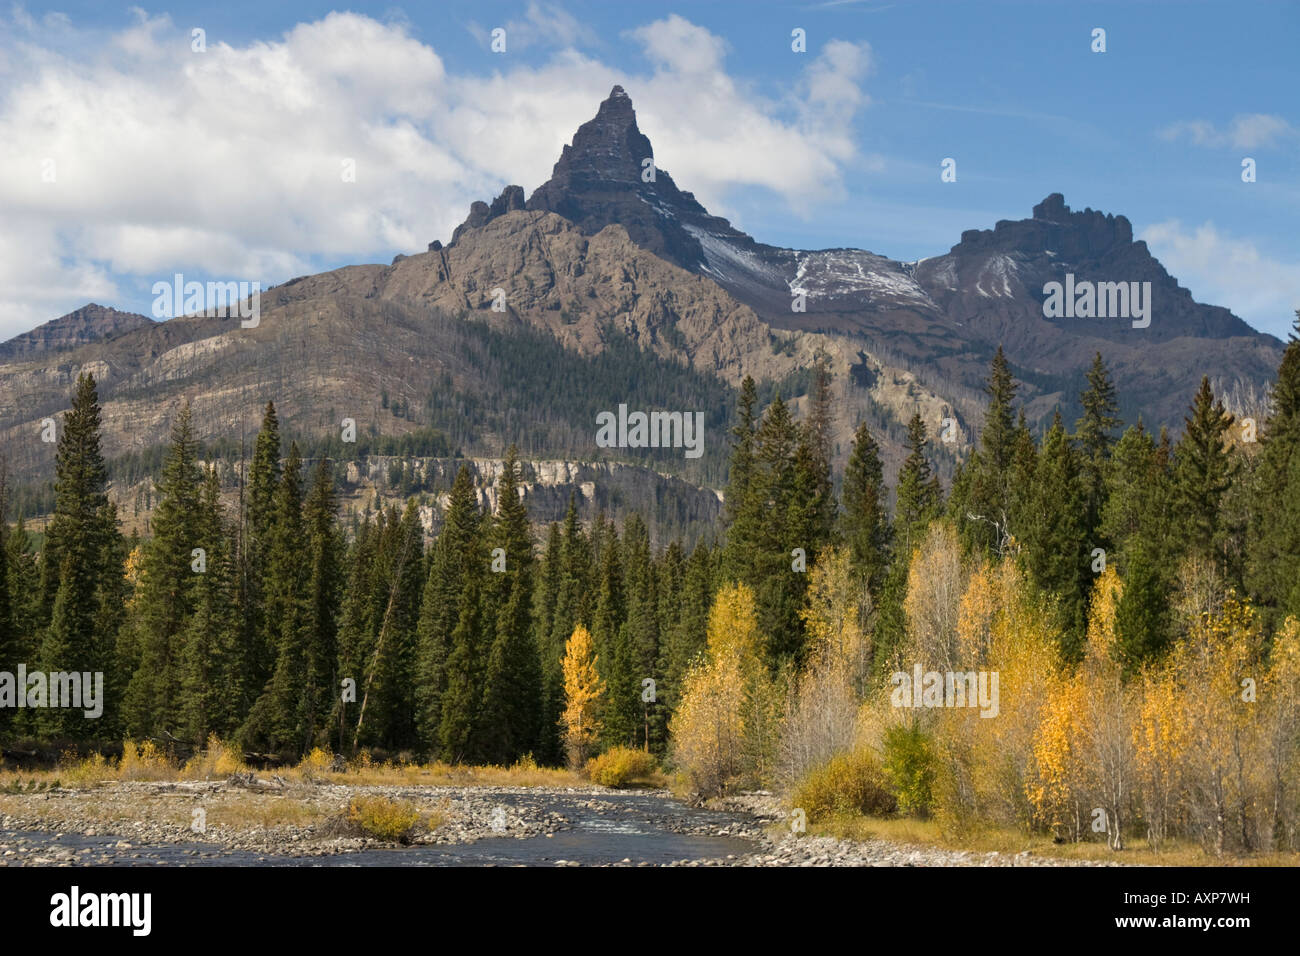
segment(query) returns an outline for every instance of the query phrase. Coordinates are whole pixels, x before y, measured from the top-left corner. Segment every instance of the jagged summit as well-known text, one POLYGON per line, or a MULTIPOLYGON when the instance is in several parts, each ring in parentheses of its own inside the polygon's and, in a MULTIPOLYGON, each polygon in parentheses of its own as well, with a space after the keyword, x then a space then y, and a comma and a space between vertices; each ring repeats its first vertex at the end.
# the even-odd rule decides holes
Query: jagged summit
POLYGON ((591 119, 581 125, 556 162, 549 180, 537 188, 524 204, 521 187, 510 185, 491 205, 478 201, 471 206, 470 214, 453 235, 453 242, 466 232, 518 208, 552 212, 576 224, 586 234, 593 235, 614 222, 624 227, 638 245, 693 272, 707 266, 708 261, 702 243, 721 240, 752 250, 754 240, 731 226, 726 220, 710 215, 691 193, 679 189, 668 172, 655 166, 653 144, 639 129, 632 99, 622 87, 616 84, 591 119))
POLYGON ((1052 193, 1033 207, 1031 219, 997 221, 993 230, 968 229, 962 233, 960 242, 952 248, 951 253, 994 250, 1040 253, 1047 248, 1068 259, 1096 256, 1132 245, 1146 246, 1141 243, 1134 243, 1131 223, 1126 217, 1107 214, 1087 208, 1082 211, 1072 211, 1061 193, 1052 193))

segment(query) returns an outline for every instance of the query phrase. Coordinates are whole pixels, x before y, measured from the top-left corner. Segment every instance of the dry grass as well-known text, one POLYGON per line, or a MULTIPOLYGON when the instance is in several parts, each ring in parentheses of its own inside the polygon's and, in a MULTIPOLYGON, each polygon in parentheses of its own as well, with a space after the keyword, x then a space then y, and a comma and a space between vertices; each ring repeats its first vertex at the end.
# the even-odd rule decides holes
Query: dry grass
MULTIPOLYGON (((261 776, 274 774, 289 782, 306 784, 329 783, 362 786, 475 786, 585 788, 589 782, 580 774, 566 769, 541 767, 528 757, 509 767, 452 765, 440 762, 426 763, 373 762, 366 752, 343 764, 343 771, 334 770, 335 756, 316 748, 295 766, 256 771, 261 776)), ((0 769, 0 792, 21 782, 35 781, 75 789, 88 789, 106 783, 126 781, 152 781, 221 780, 233 773, 249 770, 237 749, 213 737, 204 750, 182 765, 150 743, 125 742, 123 758, 116 760, 97 754, 82 758, 68 753, 53 770, 20 771, 0 769)))
POLYGON ((1123 851, 1112 851, 1103 841, 1056 844, 1049 836, 1027 834, 1013 829, 987 828, 972 832, 957 841, 945 835, 936 821, 904 817, 875 817, 839 814, 827 819, 823 824, 809 824, 808 833, 860 841, 874 839, 980 853, 996 852, 1013 855, 1026 850, 1037 856, 1071 860, 1116 862, 1134 865, 1167 866, 1300 866, 1300 853, 1272 853, 1241 857, 1212 857, 1196 844, 1171 842, 1156 853, 1143 842, 1123 851))

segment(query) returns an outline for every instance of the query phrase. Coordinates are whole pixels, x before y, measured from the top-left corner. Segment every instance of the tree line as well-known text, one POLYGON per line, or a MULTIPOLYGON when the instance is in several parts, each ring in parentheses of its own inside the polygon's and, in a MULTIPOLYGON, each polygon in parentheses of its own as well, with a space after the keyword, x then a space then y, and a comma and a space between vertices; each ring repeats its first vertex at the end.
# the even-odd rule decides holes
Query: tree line
POLYGON ((178 411, 156 484, 151 538, 129 540, 120 533, 99 443, 100 413, 94 378, 82 375, 58 438, 53 512, 39 554, 22 523, 3 525, 0 565, 0 660, 46 671, 104 671, 110 701, 97 722, 71 710, 0 710, 0 734, 98 742, 128 735, 200 744, 213 734, 254 751, 292 758, 318 746, 348 754, 364 749, 468 763, 509 763, 527 754, 549 764, 617 745, 642 747, 671 760, 674 718, 690 685, 722 687, 728 680, 698 669, 710 656, 709 620, 725 588, 728 619, 750 620, 742 686, 789 688, 824 661, 836 632, 868 634, 860 680, 878 685, 902 665, 914 643, 919 592, 934 583, 915 570, 936 522, 952 527, 964 559, 1012 560, 1054 624, 1056 666, 1076 667, 1086 660, 1095 583, 1107 567, 1123 581, 1114 616, 1116 653, 1130 676, 1165 655, 1178 636, 1173 610, 1188 576, 1252 603, 1270 636, 1300 607, 1300 341, 1293 337, 1286 350, 1265 422, 1237 423, 1203 380, 1178 440, 1135 423, 1122 432, 1110 375, 1098 354, 1072 430, 1058 416, 1040 437, 1015 405, 1016 382, 1000 348, 991 364, 985 425, 946 494, 935 473, 927 423, 913 415, 891 509, 876 438, 859 425, 838 492, 832 473, 830 376, 824 356, 810 371, 807 413, 800 422, 779 394, 763 408, 753 379, 742 383, 733 426, 724 518, 713 541, 654 549, 643 517, 580 523, 572 500, 565 521, 533 528, 513 445, 498 477, 495 511, 483 508, 465 468, 455 477, 436 536, 417 501, 366 513, 354 533, 340 522, 333 464, 324 456, 308 469, 296 441, 284 449, 274 405, 268 403, 236 504, 200 456, 188 407, 178 411), (811 611, 829 589, 847 594, 851 613, 832 618, 811 611))

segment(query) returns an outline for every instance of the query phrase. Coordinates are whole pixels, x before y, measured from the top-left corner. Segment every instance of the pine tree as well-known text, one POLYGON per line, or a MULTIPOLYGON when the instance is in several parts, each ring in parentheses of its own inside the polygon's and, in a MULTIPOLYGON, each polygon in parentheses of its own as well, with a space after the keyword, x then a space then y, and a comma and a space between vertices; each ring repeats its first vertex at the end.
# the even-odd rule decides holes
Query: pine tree
POLYGON ((14 643, 7 661, 30 661, 34 659, 37 641, 38 622, 40 618, 40 597, 39 592, 40 572, 31 538, 20 515, 14 527, 9 529, 5 540, 6 564, 10 592, 14 643))
POLYGON ((990 398, 978 451, 972 454, 969 463, 969 496, 963 513, 956 515, 966 547, 985 552, 1000 552, 1005 547, 1010 519, 1012 469, 1016 446, 1016 433, 1013 403, 1017 388, 1003 351, 1000 345, 993 359, 986 390, 990 398))
POLYGON ((563 741, 561 733, 561 714, 564 707, 564 686, 561 665, 567 640, 575 627, 591 623, 591 595, 593 574, 590 543, 578 520, 575 497, 571 494, 563 527, 555 605, 550 630, 541 649, 543 657, 544 700, 542 717, 544 744, 542 752, 554 755, 556 762, 563 757, 563 741))
MULTIPOLYGON (((79 636, 74 630, 77 614, 72 605, 74 590, 73 556, 65 553, 51 620, 44 634, 37 660, 39 669, 48 675, 58 671, 74 670, 64 663, 74 657, 79 636)), ((37 711, 36 726, 45 739, 85 738, 91 735, 85 727, 84 713, 69 707, 49 707, 37 711)))
POLYGON ((423 546, 424 531, 415 501, 411 498, 400 515, 395 507, 390 508, 381 540, 377 572, 376 610, 380 610, 373 648, 363 667, 364 686, 362 710, 358 715, 360 727, 359 742, 400 750, 415 747, 420 741, 417 697, 418 691, 410 676, 418 672, 419 646, 418 636, 423 587, 427 582, 423 546))
POLYGON ((197 745, 204 743, 212 733, 225 738, 237 728, 241 717, 243 679, 239 613, 232 543, 221 513, 220 484, 215 467, 209 467, 202 491, 199 524, 199 546, 204 549, 206 569, 197 578, 194 612, 185 631, 179 669, 182 691, 178 717, 183 734, 197 745))
POLYGON ((184 633, 193 614, 202 559, 195 552, 202 538, 201 503, 202 476, 197 461, 197 442, 193 430, 191 409, 187 402, 172 426, 171 442, 157 487, 158 501, 152 521, 153 537, 146 544, 134 612, 135 647, 138 657, 126 693, 125 705, 127 730, 135 737, 178 729, 180 717, 181 660, 184 633))
POLYGON ((708 616, 715 588, 714 560, 707 543, 700 542, 693 550, 683 567, 681 588, 672 599, 678 606, 677 620, 668 632, 663 649, 663 666, 664 682, 656 691, 657 700, 669 712, 674 712, 680 700, 682 683, 691 666, 704 649, 706 644, 708 616))
POLYGON ((482 637, 484 629, 483 584, 481 571, 468 569, 459 599, 456 625, 451 634, 445 670, 446 686, 442 703, 439 735, 443 760, 454 763, 479 763, 483 758, 481 711, 486 655, 482 637))
POLYGON ((247 515, 241 517, 240 605, 245 611, 244 638, 247 675, 245 712, 260 694, 271 674, 275 656, 275 645, 269 641, 264 615, 267 566, 276 517, 275 494, 281 483, 281 443, 278 420, 273 403, 267 402, 261 427, 256 439, 247 492, 247 515))
POLYGON ((921 415, 917 411, 909 421, 906 445, 908 452, 898 476, 893 537, 904 561, 910 560, 911 551, 922 539, 925 527, 938 513, 941 503, 941 490, 925 452, 927 430, 921 415))
POLYGON ((1029 512, 1021 520, 1025 560, 1031 579, 1039 589, 1055 596, 1060 603, 1063 638, 1062 652, 1065 659, 1074 662, 1080 659, 1086 625, 1086 600, 1091 587, 1091 551, 1085 527, 1086 507, 1076 454, 1067 437, 1058 410, 1034 469, 1032 490, 1027 502, 1029 512))
POLYGON ((650 704, 643 698, 644 680, 649 679, 657 682, 662 679, 657 668, 660 638, 658 587, 651 547, 649 531, 640 514, 633 512, 624 521, 624 589, 627 611, 624 642, 628 660, 626 692, 630 690, 631 703, 636 725, 632 739, 646 749, 664 744, 663 740, 651 741, 650 704))
POLYGON ((608 690, 609 698, 604 721, 605 742, 608 746, 629 744, 635 729, 638 708, 633 699, 634 678, 625 625, 627 614, 621 544, 612 520, 605 526, 598 578, 599 588, 596 606, 590 629, 595 651, 601 661, 600 674, 608 690))
POLYGON ((781 661, 798 661, 802 650, 803 629, 799 614, 806 585, 806 574, 794 570, 793 550, 803 548, 807 567, 814 563, 820 541, 810 539, 810 526, 804 519, 809 487, 800 481, 800 470, 795 463, 800 438, 787 406, 778 394, 765 414, 757 435, 756 467, 749 498, 749 508, 755 511, 760 534, 750 558, 751 570, 743 583, 751 586, 758 600, 760 631, 767 639, 768 664, 775 668, 781 661))
POLYGON ((882 584, 888 561, 890 524, 886 509, 886 492, 878 446, 864 422, 857 427, 844 475, 842 495, 844 505, 843 534, 849 549, 851 567, 874 597, 882 584))
POLYGON ((1171 636, 1168 599, 1168 589, 1165 578, 1153 564, 1142 549, 1138 548, 1129 559, 1122 592, 1115 619, 1117 657, 1129 675, 1136 673, 1144 663, 1156 660, 1168 647, 1171 636))
MULTIPOLYGON (((104 630, 120 621, 120 610, 102 607, 106 583, 120 571, 121 548, 115 510, 106 498, 107 473, 100 447, 100 410, 94 377, 83 373, 78 377, 71 410, 66 414, 56 453, 55 504, 40 558, 39 596, 32 637, 33 655, 47 671, 105 672, 107 686, 115 685, 113 647, 118 635, 104 630), (65 594, 57 634, 45 627, 53 624, 55 605, 61 590, 65 594)), ((77 713, 76 734, 93 736, 101 728, 88 726, 77 713)))
POLYGON ((306 534, 303 522, 301 458, 296 443, 292 444, 274 500, 275 509, 271 527, 263 590, 265 605, 263 642, 275 648, 275 662, 271 677, 249 714, 240 736, 248 745, 265 747, 276 752, 295 753, 301 745, 303 720, 303 690, 306 684, 306 595, 308 568, 301 553, 306 534))
POLYGON ((752 554, 759 535, 758 522, 761 516, 752 501, 759 414, 756 385, 751 377, 747 376, 742 382, 737 408, 737 420, 731 431, 733 440, 726 491, 724 517, 727 534, 723 555, 726 576, 738 580, 747 577, 751 570, 752 554))
POLYGON ((560 654, 552 650, 552 636, 561 577, 563 570, 563 537, 559 524, 553 522, 549 527, 541 572, 538 576, 537 593, 534 603, 534 643, 538 650, 540 666, 541 693, 536 759, 546 765, 557 765, 562 759, 559 744, 558 722, 562 703, 559 698, 562 694, 562 678, 560 674, 560 654))
POLYGON ((442 752, 443 699, 447 691, 447 666, 452 647, 452 636, 458 622, 467 578, 481 573, 480 542, 480 518, 473 483, 467 467, 461 466, 454 481, 442 530, 434 546, 420 605, 418 628, 418 689, 416 693, 419 737, 424 747, 431 752, 442 752))
POLYGON ((1248 546, 1247 582, 1253 597, 1273 619, 1289 614, 1300 617, 1300 310, 1296 311, 1295 324, 1279 367, 1277 380, 1272 390, 1272 410, 1262 429, 1259 463, 1253 487, 1248 546))
MULTIPOLYGON (((1115 443, 1114 431, 1122 422, 1118 415, 1118 406, 1115 389, 1101 355, 1098 351, 1087 374, 1088 387, 1080 396, 1083 415, 1075 425, 1081 453, 1080 462, 1086 509, 1085 525, 1090 535, 1096 538, 1105 504, 1107 477, 1112 449, 1115 443)), ((1106 548, 1109 542, 1098 539, 1096 546, 1106 548)))
POLYGON ((345 699, 344 681, 349 681, 353 692, 359 689, 363 680, 363 671, 373 652, 373 641, 378 632, 381 611, 376 611, 377 554, 380 531, 367 512, 358 530, 349 557, 350 572, 344 595, 338 639, 337 681, 333 685, 334 700, 331 721, 331 740, 335 750, 349 749, 355 734, 360 702, 353 693, 351 700, 345 699))
POLYGON ((327 730, 327 720, 331 709, 338 661, 338 633, 341 608, 343 577, 343 546, 336 523, 337 502, 335 497, 333 471, 328 459, 322 458, 317 464, 311 489, 304 507, 304 522, 308 545, 308 572, 304 627, 306 661, 302 716, 300 725, 301 747, 304 751, 320 741, 327 730))
POLYGON ((485 758, 491 763, 508 764, 537 749, 542 700, 541 661, 532 631, 533 563, 532 543, 527 510, 519 494, 520 477, 517 448, 510 446, 498 486, 498 513, 492 529, 493 545, 503 550, 506 560, 505 572, 491 574, 497 592, 494 635, 489 653, 483 691, 482 736, 485 758))
POLYGON ((1185 418, 1186 430, 1175 449, 1174 492, 1178 523, 1186 553, 1223 559, 1222 547, 1226 530, 1221 515, 1222 503, 1239 469, 1235 454, 1225 440, 1225 434, 1233 423, 1233 417, 1226 412, 1221 401, 1216 401, 1207 377, 1203 377, 1201 385, 1193 401, 1190 414, 1185 418))
MULTIPOLYGON (((908 452, 898 476, 890 562, 875 599, 878 610, 873 643, 873 667, 877 676, 898 669, 900 654, 905 642, 907 622, 904 610, 908 572, 913 552, 923 541, 928 524, 937 517, 942 506, 942 492, 925 452, 928 431, 918 411, 909 421, 906 445, 908 452)), ((960 470, 954 481, 953 497, 960 498, 962 474, 960 470)))
POLYGON ((680 541, 673 540, 661 555, 654 569, 658 647, 652 674, 655 681, 654 699, 646 702, 643 688, 643 714, 649 725, 650 750, 661 757, 666 754, 668 739, 668 722, 675 699, 671 669, 672 665, 674 635, 680 627, 684 612, 686 560, 680 541))

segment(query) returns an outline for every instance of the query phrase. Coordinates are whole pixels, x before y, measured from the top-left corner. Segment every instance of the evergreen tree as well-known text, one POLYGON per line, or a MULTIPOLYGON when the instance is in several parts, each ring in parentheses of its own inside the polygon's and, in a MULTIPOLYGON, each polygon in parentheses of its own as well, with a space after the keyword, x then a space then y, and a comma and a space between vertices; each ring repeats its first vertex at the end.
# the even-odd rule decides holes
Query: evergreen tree
POLYGON ((917 411, 909 421, 906 444, 908 453, 898 475, 893 538, 905 562, 910 560, 911 552, 923 537, 925 526, 938 514, 942 494, 938 479, 934 474, 925 452, 927 430, 921 415, 917 411))
POLYGON ((756 464, 755 460, 759 414, 756 385, 751 377, 747 376, 742 382, 737 408, 737 420, 731 431, 733 440, 726 491, 724 495, 724 519, 727 530, 723 559, 726 576, 737 580, 745 579, 750 575, 753 552, 760 534, 758 525, 761 514, 753 507, 751 486, 754 481, 756 464))
POLYGON ((338 640, 338 679, 333 686, 334 699, 331 723, 331 741, 336 750, 350 749, 356 730, 360 702, 355 693, 362 682, 363 671, 372 653, 382 611, 376 610, 377 553, 380 531, 367 512, 357 532, 349 558, 350 572, 343 602, 338 640), (349 681, 353 694, 345 694, 343 681, 349 681))
MULTIPOLYGON (((1092 537, 1097 537, 1105 504, 1107 476, 1112 449, 1115 443, 1114 430, 1123 423, 1119 417, 1115 389, 1101 355, 1098 351, 1087 374, 1088 387, 1080 396, 1083 415, 1075 425, 1081 453, 1080 464, 1086 511, 1085 526, 1092 537)), ((1110 543, 1102 539, 1096 541, 1096 546, 1105 548, 1110 543)))
POLYGON ((571 494, 563 527, 555 605, 550 631, 542 648, 544 692, 542 753, 554 755, 555 763, 564 756, 560 721, 564 705, 564 686, 561 665, 567 640, 577 626, 591 624, 591 595, 593 575, 590 544, 578 520, 575 497, 571 494))
POLYGON ((134 737, 179 729, 181 674, 180 669, 184 633, 193 614, 202 559, 195 552, 203 537, 200 500, 202 477, 197 461, 197 441, 193 432, 191 408, 187 402, 173 424, 170 445, 157 488, 158 501, 152 520, 153 537, 145 545, 134 612, 135 652, 139 655, 125 695, 126 728, 134 737))
POLYGON ((633 698, 634 678, 625 625, 627 613, 621 545, 612 519, 604 530, 599 572, 599 588, 596 606, 590 630, 594 648, 600 663, 599 670, 609 695, 604 727, 605 741, 608 745, 628 745, 635 730, 639 708, 633 698))
POLYGON ((554 696, 562 694, 562 677, 559 672, 559 659, 551 645, 561 576, 563 571, 563 536, 559 524, 554 522, 549 527, 541 571, 538 576, 537 593, 534 603, 534 643, 538 650, 541 682, 537 749, 535 755, 538 761, 547 765, 556 765, 562 762, 563 756, 559 749, 559 713, 563 703, 554 696))
POLYGON ((708 616, 718 576, 714 572, 715 563, 707 542, 696 545, 683 567, 681 588, 671 599, 678 608, 676 621, 668 631, 663 646, 663 682, 656 690, 657 704, 661 704, 666 712, 674 712, 681 699, 681 690, 688 671, 706 646, 708 616))
MULTIPOLYGON (((908 453, 899 471, 892 536, 891 560, 875 599, 877 614, 873 645, 873 668, 879 676, 899 668, 899 654, 905 643, 907 622, 904 607, 908 571, 913 552, 923 541, 926 527, 938 514, 942 506, 942 491, 925 452, 927 429, 918 411, 909 421, 906 446, 908 453)), ((953 497, 959 499, 962 474, 960 470, 954 481, 953 497)))
POLYGON ((261 693, 272 672, 276 651, 274 641, 269 639, 264 615, 265 599, 265 582, 276 517, 275 495, 281 483, 281 443, 278 420, 273 403, 268 401, 255 445, 247 492, 247 514, 241 517, 241 536, 240 605, 245 611, 244 638, 247 675, 245 712, 261 693))
POLYGON ((1123 591, 1116 611, 1115 626, 1118 659, 1129 674, 1136 673, 1144 663, 1157 659, 1166 650, 1171 638, 1168 601, 1168 588, 1164 577, 1139 546, 1129 558, 1123 591))
POLYGON ((505 572, 492 574, 496 588, 495 630, 488 658, 483 695, 483 718, 482 739, 487 761, 506 765, 537 749, 542 700, 541 661, 532 631, 533 562, 532 543, 527 510, 519 494, 520 477, 517 448, 510 446, 498 485, 499 510, 491 532, 494 546, 503 550, 506 561, 505 572))
POLYGON ((306 534, 303 521, 302 463, 297 444, 293 443, 275 496, 263 591, 265 603, 263 642, 277 650, 271 678, 251 710, 240 736, 247 745, 265 747, 277 752, 294 753, 301 747, 303 719, 303 692, 307 682, 306 663, 307 578, 310 568, 304 563, 301 553, 306 534))
POLYGON ((648 528, 639 514, 633 511, 625 520, 623 546, 625 582, 624 589, 627 610, 624 641, 627 658, 626 676, 636 725, 632 739, 646 749, 656 746, 662 747, 665 741, 651 739, 650 702, 643 699, 644 680, 649 679, 658 682, 662 679, 657 667, 660 639, 658 587, 648 528))
POLYGON ((890 524, 886 509, 886 492, 878 446, 864 422, 857 427, 844 475, 842 494, 844 508, 843 535, 847 544, 852 568, 875 598, 882 583, 888 561, 890 524))
MULTIPOLYGON (((47 671, 104 672, 106 689, 115 686, 113 649, 121 616, 119 607, 103 607, 105 593, 114 591, 110 583, 120 571, 121 541, 114 508, 106 498, 107 473, 100 447, 100 410, 94 377, 84 373, 78 376, 71 409, 65 417, 56 452, 55 503, 40 559, 39 596, 29 644, 34 659, 47 671), (56 629, 54 616, 61 591, 63 600, 56 629)), ((103 727, 87 725, 79 712, 69 710, 60 716, 46 716, 60 724, 60 733, 94 737, 103 727)))
POLYGON ((969 496, 963 513, 956 515, 964 541, 968 547, 985 552, 1001 551, 1005 546, 1010 520, 1012 468, 1017 443, 1013 403, 1017 387, 1000 345, 993 359, 986 390, 990 399, 978 450, 972 453, 969 463, 969 496))
POLYGON ((424 747, 432 752, 442 752, 443 697, 447 689, 447 660, 452 648, 452 635, 460 616, 462 596, 469 576, 480 573, 480 519, 475 491, 468 468, 462 465, 454 481, 442 529, 434 546, 421 600, 418 627, 418 689, 416 693, 419 737, 424 747))
POLYGON ((1289 614, 1300 617, 1300 310, 1296 311, 1295 327, 1289 338, 1272 392, 1272 410, 1262 429, 1260 455, 1253 488, 1248 545, 1247 581, 1252 595, 1272 618, 1289 614))
POLYGON ((1085 491, 1080 478, 1080 469, 1076 454, 1067 437, 1058 410, 1033 472, 1032 491, 1028 498, 1028 514, 1021 517, 1025 563, 1036 586, 1059 600, 1063 633, 1062 653, 1067 661, 1077 661, 1081 655, 1086 624, 1086 602, 1092 583, 1090 547, 1084 524, 1086 519, 1085 491))
POLYGON ((483 761, 484 747, 480 714, 484 682, 486 650, 482 637, 484 629, 483 576, 480 570, 467 567, 463 589, 459 597, 457 621, 450 637, 450 646, 445 668, 446 684, 442 705, 439 733, 443 759, 453 763, 477 763, 483 761))
POLYGON ((757 435, 755 469, 747 505, 755 514, 760 533, 750 559, 751 571, 742 582, 751 586, 757 596, 760 632, 766 636, 768 665, 774 668, 784 661, 799 661, 802 649, 803 628, 799 614, 806 585, 806 574, 795 570, 794 548, 804 549, 806 568, 814 564, 819 541, 811 539, 809 523, 805 520, 809 489, 795 461, 800 442, 798 431, 783 400, 777 395, 765 414, 757 435))
POLYGON ((373 649, 363 668, 364 686, 358 741, 395 750, 413 748, 421 742, 419 727, 418 690, 410 677, 419 670, 419 632, 423 587, 427 582, 423 548, 424 531, 414 498, 399 515, 395 507, 390 508, 380 543, 377 580, 376 609, 382 607, 373 649))
POLYGON ((1221 401, 1216 401, 1207 377, 1203 377, 1201 385, 1193 401, 1190 414, 1185 419, 1186 429, 1175 449, 1174 493, 1178 523, 1186 553, 1218 558, 1222 565, 1224 538, 1227 532, 1221 514, 1222 504, 1239 469, 1234 453, 1224 438, 1234 419, 1225 410, 1221 401))
POLYGON ((232 543, 221 514, 220 485, 215 467, 209 467, 203 487, 199 520, 199 546, 204 549, 206 568, 196 579, 195 608, 184 634, 180 665, 182 695, 178 717, 184 735, 197 745, 202 745, 211 733, 226 738, 239 726, 243 676, 239 609, 236 602, 237 593, 232 543))
POLYGON ((336 687, 336 670, 338 663, 338 637, 343 585, 343 546, 336 522, 337 501, 335 496, 333 470, 328 459, 322 458, 317 463, 311 489, 304 507, 304 519, 308 553, 307 597, 304 608, 305 666, 305 681, 302 693, 303 705, 299 729, 302 750, 306 750, 321 741, 328 730, 327 721, 336 687))
POLYGON ((40 598, 39 591, 40 573, 31 537, 26 530, 24 519, 20 515, 15 526, 7 531, 5 539, 6 565, 9 587, 13 625, 13 643, 6 660, 15 661, 30 661, 34 659, 37 642, 36 638, 40 616, 40 598))

